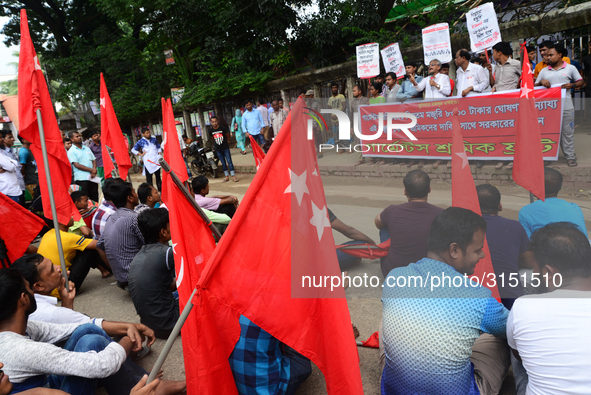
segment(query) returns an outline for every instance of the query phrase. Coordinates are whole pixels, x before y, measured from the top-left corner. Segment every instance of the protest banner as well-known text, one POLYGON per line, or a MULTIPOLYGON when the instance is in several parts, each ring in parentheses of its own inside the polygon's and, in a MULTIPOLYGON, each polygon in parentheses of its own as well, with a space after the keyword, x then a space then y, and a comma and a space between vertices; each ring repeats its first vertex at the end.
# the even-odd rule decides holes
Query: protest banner
POLYGON ((171 88, 171 93, 172 103, 173 105, 179 103, 184 93, 184 87, 179 87, 181 88, 171 88))
POLYGON ((362 45, 356 47, 357 68, 357 72, 358 78, 365 79, 372 78, 380 74, 379 57, 379 43, 370 43, 362 45))
POLYGON ((471 50, 474 52, 481 52, 492 47, 497 43, 502 41, 496 13, 493 6, 493 3, 487 3, 470 10, 466 15, 467 24, 471 45, 471 50))
POLYGON ((403 78, 406 74, 405 70, 405 66, 403 60, 398 43, 393 43, 381 50, 382 59, 386 73, 390 72, 394 72, 398 79, 403 78))
MULTIPOLYGON (((361 139, 361 144, 354 149, 368 157, 391 157, 421 159, 450 159, 451 155, 452 124, 450 120, 455 107, 459 110, 459 117, 468 157, 471 159, 505 161, 513 160, 514 149, 516 137, 520 89, 500 94, 482 94, 464 98, 453 98, 441 100, 359 106, 361 135, 376 135, 381 127, 382 132, 379 138, 372 140, 361 139), (412 141, 399 129, 394 129, 389 140, 387 130, 387 112, 412 113, 417 119, 417 124, 409 129, 418 140, 412 141)), ((540 128, 544 160, 557 160, 559 151, 562 116, 562 101, 565 91, 557 86, 550 88, 536 88, 536 97, 537 118, 540 128)), ((408 119, 394 118, 393 123, 408 122, 408 119)))
POLYGON ((449 26, 447 23, 440 23, 422 29, 422 33, 424 56, 424 63, 428 65, 431 60, 436 59, 443 63, 448 63, 453 59, 450 39, 449 26))
POLYGON ((164 53, 166 65, 171 65, 175 64, 175 61, 173 57, 173 50, 171 49, 167 50, 165 50, 164 53))

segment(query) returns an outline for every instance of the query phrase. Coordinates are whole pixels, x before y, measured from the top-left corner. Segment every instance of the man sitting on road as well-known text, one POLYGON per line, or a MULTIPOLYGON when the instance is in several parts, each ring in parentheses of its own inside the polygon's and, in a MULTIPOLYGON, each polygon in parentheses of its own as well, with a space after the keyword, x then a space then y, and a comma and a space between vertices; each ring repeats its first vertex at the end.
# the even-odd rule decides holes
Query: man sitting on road
MULTIPOLYGON (((137 372, 131 372, 124 364, 131 351, 140 351, 143 337, 134 325, 128 326, 126 333, 116 333, 123 336, 118 343, 112 341, 109 335, 101 328, 93 324, 54 324, 27 320, 36 309, 36 302, 28 283, 14 268, 0 270, 0 305, 4 306, 0 313, 0 352, 4 365, 4 370, 11 378, 15 393, 47 385, 51 388, 60 389, 71 395, 93 395, 99 381, 110 395, 128 394, 146 372, 142 369, 137 372), (66 341, 63 349, 54 344, 66 341)), ((162 382, 157 389, 164 394, 173 394, 181 392, 185 389, 185 382, 162 382)), ((155 338, 151 338, 148 343, 153 342, 155 338)))
POLYGON ((586 235, 574 224, 565 222, 550 223, 538 230, 531 237, 530 248, 533 252, 534 275, 539 279, 538 295, 530 295, 517 299, 510 313, 507 324, 507 338, 514 355, 521 360, 529 377, 527 388, 527 394, 579 395, 588 394, 591 387, 591 342, 586 341, 591 322, 591 247, 586 235))
MULTIPOLYGON (((375 244, 375 241, 357 229, 344 223, 329 209, 327 209, 330 223, 332 228, 352 240, 343 244, 345 245, 362 244, 366 243, 371 244, 375 244)), ((360 262, 360 258, 355 257, 337 249, 337 257, 341 270, 345 269, 345 267, 360 262)))
POLYGON ((153 329, 157 337, 165 339, 169 337, 171 332, 179 317, 179 305, 172 292, 176 290, 174 256, 172 248, 168 244, 171 239, 168 210, 162 208, 146 210, 138 215, 138 226, 146 243, 140 250, 131 262, 129 270, 129 292, 141 322, 153 329))
POLYGON ((137 192, 139 201, 140 203, 133 209, 138 214, 147 209, 152 209, 160 205, 161 199, 161 194, 156 188, 151 185, 147 183, 142 183, 139 187, 137 192))
POLYGON ((115 183, 124 182, 121 178, 106 178, 102 189, 103 195, 103 202, 99 206, 94 215, 92 221, 92 230, 94 234, 94 239, 99 240, 101 235, 105 228, 108 219, 111 215, 115 213, 117 208, 115 206, 112 202, 112 197, 110 193, 110 186, 115 183))
POLYGON ((139 203, 137 194, 134 189, 131 183, 125 182, 111 184, 110 193, 114 204, 118 210, 112 215, 111 215, 99 240, 97 246, 100 254, 104 254, 110 264, 119 287, 123 289, 127 288, 129 265, 137 253, 144 244, 144 240, 137 224, 137 214, 133 210, 139 203))
POLYGON ((431 191, 429 177, 423 170, 411 170, 404 178, 404 192, 409 202, 401 204, 388 206, 375 219, 375 225, 380 231, 380 242, 384 242, 389 238, 391 242, 387 257, 382 259, 381 266, 384 277, 394 268, 405 266, 412 262, 416 262, 427 254, 427 243, 430 227, 435 217, 444 210, 428 203, 428 195, 431 191))
POLYGON ((545 201, 538 200, 523 207, 519 212, 519 221, 523 226, 529 237, 537 230, 550 223, 557 222, 571 222, 578 226, 581 231, 587 236, 584 214, 578 205, 559 198, 557 196, 562 186, 563 177, 561 173, 554 169, 545 166, 544 172, 545 174, 545 201))
POLYGON ((215 196, 207 197, 210 188, 208 179, 204 176, 197 176, 192 181, 192 188, 195 195, 195 199, 198 205, 202 208, 217 212, 218 213, 225 214, 232 218, 238 205, 238 197, 229 195, 223 196, 215 196))
POLYGON ((522 225, 517 221, 501 217, 499 213, 502 209, 500 192, 497 188, 489 184, 483 184, 476 187, 482 215, 487 223, 487 230, 486 235, 492 263, 497 279, 497 284, 501 299, 506 308, 510 309, 515 299, 523 295, 524 291, 519 279, 519 269, 530 269, 532 266, 529 252, 527 247, 529 239, 522 225))
POLYGON ((385 359, 381 382, 381 394, 498 394, 510 365, 509 350, 505 338, 508 310, 493 298, 490 290, 466 280, 468 276, 473 274, 476 265, 485 255, 483 249, 487 224, 482 217, 467 209, 453 207, 445 210, 435 218, 430 230, 427 256, 415 263, 392 270, 384 283, 382 300, 383 304, 383 319, 380 337, 380 357, 385 359))

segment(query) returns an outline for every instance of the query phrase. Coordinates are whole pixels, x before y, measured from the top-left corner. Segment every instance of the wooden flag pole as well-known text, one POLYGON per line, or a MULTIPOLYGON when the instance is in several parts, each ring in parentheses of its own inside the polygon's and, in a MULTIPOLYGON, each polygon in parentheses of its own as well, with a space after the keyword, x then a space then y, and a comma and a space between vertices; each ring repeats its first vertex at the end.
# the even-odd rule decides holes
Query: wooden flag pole
POLYGON ((222 235, 217 228, 209 219, 203 211, 196 202, 193 196, 170 167, 168 163, 163 158, 159 158, 159 163, 164 171, 170 174, 175 185, 181 190, 183 194, 195 209, 203 220, 211 230, 217 243, 219 241, 222 235))
POLYGON ((65 280, 65 287, 69 292, 69 283, 65 261, 58 219, 57 218, 57 213, 49 165, 48 157, 41 112, 39 108, 36 111, 42 154, 49 197, 54 228, 55 229, 56 239, 60 261, 61 270, 65 280))

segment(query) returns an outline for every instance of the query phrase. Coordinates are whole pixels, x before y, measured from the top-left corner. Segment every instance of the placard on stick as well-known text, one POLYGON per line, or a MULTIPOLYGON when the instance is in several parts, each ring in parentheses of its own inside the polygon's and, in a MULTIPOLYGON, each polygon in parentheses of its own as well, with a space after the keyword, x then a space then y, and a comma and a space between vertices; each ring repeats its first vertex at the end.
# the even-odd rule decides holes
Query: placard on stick
POLYGON ((467 24, 471 45, 471 50, 474 52, 481 52, 492 47, 498 42, 502 41, 496 13, 494 9, 493 3, 487 3, 470 10, 466 15, 467 24))
POLYGON ((390 72, 394 72, 398 79, 403 78, 406 73, 405 71, 405 67, 398 43, 393 43, 381 50, 381 54, 386 73, 390 72))
POLYGON ((379 58, 379 43, 370 43, 362 45, 356 47, 357 68, 357 72, 358 78, 366 79, 374 77, 378 75, 380 71, 379 58))
POLYGON ((422 29, 423 46, 424 54, 424 63, 428 65, 431 60, 436 59, 443 63, 448 63, 453 59, 450 39, 449 26, 447 23, 440 23, 422 29))

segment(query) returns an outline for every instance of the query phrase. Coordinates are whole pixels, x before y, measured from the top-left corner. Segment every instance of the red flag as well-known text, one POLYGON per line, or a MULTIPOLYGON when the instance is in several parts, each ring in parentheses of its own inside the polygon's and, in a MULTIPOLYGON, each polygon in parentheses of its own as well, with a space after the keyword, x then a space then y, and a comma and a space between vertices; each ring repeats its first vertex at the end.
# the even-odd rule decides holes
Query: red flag
MULTIPOLYGON (((161 100, 163 115, 163 141, 162 145, 163 153, 163 157, 175 173, 183 183, 189 179, 185 163, 183 159, 175 123, 171 100, 162 98, 161 100)), ((169 191, 166 187, 172 185, 172 181, 171 183, 163 183, 162 194, 162 199, 167 205, 169 197, 169 191)), ((164 171, 163 178, 170 178, 170 174, 164 171)))
POLYGON ((531 71, 531 66, 528 60, 526 48, 526 42, 521 45, 522 55, 524 60, 522 65, 521 90, 517 123, 517 127, 516 140, 514 148, 514 164, 512 174, 513 180, 541 200, 545 200, 545 188, 543 154, 543 149, 541 141, 541 135, 538 120, 538 112, 535 106, 534 91, 534 83, 531 71))
POLYGON ((104 79, 102 72, 100 75, 100 96, 101 118, 101 126, 102 154, 105 178, 110 178, 114 169, 114 165, 109 154, 107 147, 111 149, 116 163, 118 167, 119 177, 124 180, 127 178, 128 172, 132 166, 127 145, 127 139, 124 137, 117 119, 104 79))
MULTIPOLYGON (((220 305, 215 298, 210 299, 205 295, 197 300, 181 331, 188 394, 237 394, 232 373, 227 359, 240 335, 239 316, 224 305, 220 305), (199 352, 202 346, 205 352, 199 352)), ((198 281, 202 270, 215 248, 215 243, 211 232, 202 219, 167 173, 163 178, 163 191, 167 189, 169 198, 166 204, 169 211, 170 224, 179 296, 180 311, 182 311, 198 281)))
MULTIPOLYGON (((480 215, 481 215, 480 205, 474 181, 469 164, 465 148, 461 129, 458 117, 458 110, 454 108, 454 115, 451 120, 452 122, 452 206, 468 209, 480 215)), ((490 289, 494 298, 500 301, 500 296, 496 283, 496 277, 494 277, 495 282, 491 281, 491 275, 494 276, 494 270, 491 259, 487 241, 485 236, 484 245, 484 249, 485 256, 476 266, 473 276, 478 277, 480 284, 490 289)))
POLYGON ((256 141, 252 136, 253 135, 249 135, 251 147, 252 147, 254 159, 255 159, 255 163, 257 171, 262 163, 264 158, 265 158, 265 154, 256 141))
POLYGON ((0 237, 5 243, 7 249, 9 261, 13 262, 24 254, 30 244, 40 232, 45 222, 35 215, 31 213, 5 195, 0 192, 0 223, 4 224, 0 228, 0 237), (13 228, 7 224, 18 224, 18 232, 15 232, 13 228))
POLYGON ((58 223, 67 224, 72 216, 79 220, 80 215, 68 193, 68 189, 72 178, 72 169, 65 150, 44 76, 29 33, 26 11, 21 9, 21 39, 19 59, 18 81, 19 119, 19 134, 31 143, 30 148, 37 163, 39 175, 39 182, 42 198, 44 214, 46 218, 53 219, 51 209, 47 183, 45 175, 46 170, 50 171, 58 219, 58 223), (38 108, 41 113, 43 124, 48 157, 49 169, 46 169, 42 158, 41 144, 36 112, 38 108))
POLYGON ((317 279, 325 275, 335 282, 341 278, 321 180, 313 141, 306 139, 306 120, 302 110, 305 102, 300 97, 268 154, 268 159, 261 165, 240 206, 202 274, 198 287, 202 287, 202 294, 211 293, 279 340, 312 360, 324 374, 328 393, 343 395, 363 393, 359 367, 359 361, 344 290, 341 283, 333 290, 330 283, 323 287, 313 287, 310 281, 312 276, 317 279))

